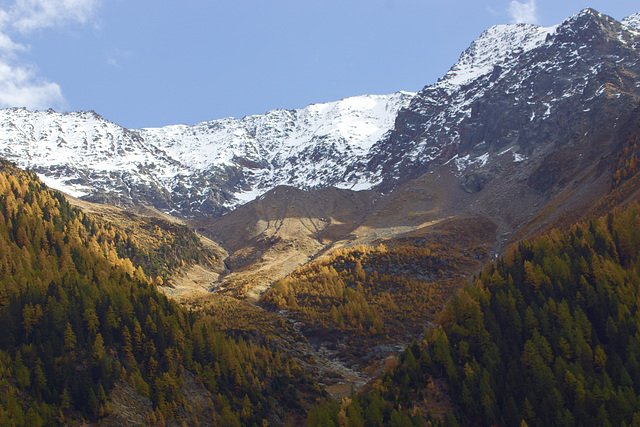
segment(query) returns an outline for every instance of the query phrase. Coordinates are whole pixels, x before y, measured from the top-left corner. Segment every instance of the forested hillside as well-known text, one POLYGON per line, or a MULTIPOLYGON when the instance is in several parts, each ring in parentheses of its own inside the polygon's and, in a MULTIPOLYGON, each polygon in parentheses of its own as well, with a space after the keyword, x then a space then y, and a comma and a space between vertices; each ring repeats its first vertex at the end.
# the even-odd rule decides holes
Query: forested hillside
POLYGON ((268 308, 287 311, 287 315, 302 323, 305 334, 321 340, 336 348, 341 359, 355 363, 378 358, 386 355, 374 349, 383 345, 406 343, 423 332, 428 323, 434 320, 451 296, 463 286, 470 271, 481 268, 481 260, 488 259, 487 250, 482 244, 484 234, 491 234, 492 224, 480 218, 461 218, 440 223, 436 230, 387 241, 374 247, 359 246, 351 249, 338 249, 328 256, 303 266, 285 278, 278 281, 263 295, 261 302, 268 308))
MULTIPOLYGON (((410 421, 408 416, 429 407, 428 397, 438 379, 446 379, 456 408, 455 415, 462 424, 497 425, 637 425, 640 421, 640 206, 635 204, 624 210, 615 210, 607 216, 576 226, 565 233, 554 231, 531 242, 524 241, 496 262, 486 266, 473 284, 457 295, 442 313, 441 326, 431 332, 421 344, 415 343, 399 357, 397 366, 388 373, 373 392, 356 398, 343 412, 357 420, 378 414, 383 423, 393 423, 394 416, 410 421)), ((337 422, 339 407, 314 408, 312 421, 319 420, 317 414, 331 414, 337 422)))
POLYGON ((466 289, 443 314, 440 342, 449 341, 449 345, 434 345, 431 352, 436 367, 446 374, 468 420, 481 420, 487 424, 525 421, 531 425, 548 425, 552 423, 592 425, 618 425, 640 421, 638 408, 640 388, 640 279, 638 272, 640 249, 640 207, 636 204, 623 212, 615 211, 607 216, 576 227, 566 234, 552 233, 531 243, 524 241, 501 261, 486 267, 471 288, 466 289))
MULTIPOLYGON (((154 282, 142 266, 155 274, 190 255, 187 249, 183 258, 152 258, 121 230, 112 224, 96 221, 68 204, 62 194, 48 190, 32 173, 21 171, 6 161, 0 164, 0 333, 0 425, 27 425, 60 424, 97 420, 108 416, 112 423, 131 422, 113 410, 112 392, 133 387, 152 410, 139 409, 140 422, 162 422, 165 418, 196 425, 198 419, 216 420, 225 425, 280 423, 303 409, 304 392, 316 393, 306 375, 293 360, 269 348, 218 332, 212 324, 187 311, 157 292, 154 282), (195 390, 202 398, 186 399, 195 390), (137 260, 138 268, 123 253, 137 260)), ((188 243, 177 248, 190 248, 188 243)))

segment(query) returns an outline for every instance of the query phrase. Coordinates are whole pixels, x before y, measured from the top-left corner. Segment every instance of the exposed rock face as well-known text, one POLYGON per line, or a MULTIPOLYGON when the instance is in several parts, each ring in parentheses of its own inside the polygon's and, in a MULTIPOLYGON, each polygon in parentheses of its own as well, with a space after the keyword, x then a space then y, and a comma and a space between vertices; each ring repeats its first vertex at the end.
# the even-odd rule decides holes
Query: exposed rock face
POLYGON ((640 31, 631 25, 638 20, 626 19, 625 25, 590 9, 586 9, 556 27, 544 28, 525 24, 497 26, 487 31, 463 53, 458 63, 439 82, 420 91, 408 107, 399 113, 393 134, 373 147, 367 168, 372 174, 384 176, 386 188, 391 188, 400 180, 415 177, 448 163, 454 166, 466 192, 478 192, 491 180, 500 175, 495 173, 498 157, 509 157, 529 171, 529 186, 543 194, 587 163, 606 153, 617 126, 628 119, 640 100, 640 31), (571 147, 561 162, 553 161, 556 151, 571 147))

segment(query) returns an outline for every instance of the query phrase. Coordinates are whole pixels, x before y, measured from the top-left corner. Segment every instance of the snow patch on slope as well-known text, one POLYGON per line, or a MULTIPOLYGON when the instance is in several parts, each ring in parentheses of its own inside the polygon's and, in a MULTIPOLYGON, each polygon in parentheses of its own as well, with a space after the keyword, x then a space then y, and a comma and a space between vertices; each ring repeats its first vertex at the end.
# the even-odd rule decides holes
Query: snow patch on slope
POLYGON ((72 196, 78 198, 91 194, 92 188, 88 186, 82 185, 75 185, 71 183, 67 179, 63 178, 58 178, 49 175, 39 174, 40 180, 46 185, 51 188, 59 190, 72 196))
POLYGON ((470 154, 461 157, 457 154, 455 155, 449 160, 443 164, 447 165, 452 161, 456 167, 457 171, 456 175, 459 176, 469 167, 474 166, 478 168, 482 168, 486 165, 490 158, 490 154, 488 152, 481 155, 472 158, 470 154))
POLYGON ((640 12, 638 12, 623 19, 621 22, 625 26, 633 28, 637 30, 640 30, 640 12))
POLYGON ((456 90, 462 86, 475 80, 479 77, 492 72, 496 66, 506 67, 509 63, 523 53, 532 50, 544 43, 548 35, 553 34, 558 26, 550 27, 542 27, 530 24, 511 24, 507 25, 497 25, 486 31, 464 51, 458 61, 436 85, 451 91, 456 90))

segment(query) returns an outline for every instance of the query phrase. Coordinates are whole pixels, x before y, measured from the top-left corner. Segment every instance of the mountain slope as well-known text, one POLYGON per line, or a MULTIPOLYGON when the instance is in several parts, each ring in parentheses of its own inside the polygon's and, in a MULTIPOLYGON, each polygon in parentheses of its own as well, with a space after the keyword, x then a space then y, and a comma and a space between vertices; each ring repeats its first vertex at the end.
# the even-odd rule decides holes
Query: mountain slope
MULTIPOLYGON (((399 113, 394 132, 373 147, 368 169, 377 172, 386 170, 393 178, 406 177, 409 170, 415 176, 435 166, 451 162, 459 174, 468 169, 490 169, 494 161, 505 155, 516 163, 528 159, 533 161, 560 145, 566 145, 583 136, 592 128, 602 127, 602 133, 607 134, 613 124, 610 116, 637 104, 640 90, 637 85, 639 32, 591 9, 586 9, 556 27, 544 28, 525 24, 497 26, 487 31, 464 52, 458 62, 438 83, 424 88, 412 101, 409 107, 399 113)), ((532 185, 543 191, 552 183, 539 182, 532 185)), ((629 117, 628 113, 613 118, 613 122, 629 117)), ((598 135, 585 138, 594 140, 598 135)))
POLYGON ((302 411, 306 392, 315 399, 319 394, 307 374, 291 358, 275 349, 221 332, 207 316, 199 317, 160 294, 141 268, 134 268, 131 259, 119 255, 120 238, 126 233, 112 223, 99 221, 70 206, 62 194, 49 190, 30 172, 21 171, 7 161, 0 161, 0 348, 0 423, 4 425, 34 425, 79 424, 102 421, 109 425, 132 425, 167 419, 177 423, 198 424, 215 418, 224 425, 255 424, 284 424, 289 416, 302 411), (271 399, 269 395, 278 395, 280 400, 271 399), (117 408, 129 406, 126 413, 117 408))
POLYGON ((630 425, 640 421, 640 359, 638 330, 640 325, 638 258, 640 254, 640 206, 635 202, 626 209, 615 209, 607 215, 575 225, 569 230, 554 230, 542 237, 521 243, 502 258, 485 266, 474 282, 451 300, 440 316, 440 325, 426 333, 423 340, 413 342, 398 358, 387 364, 387 372, 364 393, 344 401, 338 408, 334 403, 320 405, 309 412, 309 425, 327 425, 327 419, 346 424, 411 425, 426 425, 420 418, 440 418, 444 425, 630 425), (324 423, 316 417, 324 415, 324 423))
POLYGON ((0 110, 0 155, 36 172, 50 185, 77 197, 124 207, 136 204, 150 205, 166 213, 181 217, 215 217, 277 185, 287 184, 303 188, 331 185, 347 188, 364 189, 376 184, 360 176, 359 170, 368 149, 391 129, 397 111, 408 103, 414 94, 400 92, 384 96, 366 95, 323 104, 315 104, 299 110, 275 110, 262 115, 249 116, 239 120, 231 118, 211 121, 193 126, 180 125, 157 129, 128 130, 105 120, 94 112, 58 114, 53 111, 31 112, 24 109, 0 110))
POLYGON ((629 18, 626 25, 590 9, 586 9, 555 27, 544 28, 528 25, 497 26, 486 32, 462 55, 459 62, 439 82, 420 91, 407 108, 400 111, 391 135, 372 147, 367 168, 373 176, 383 176, 385 180, 378 188, 386 192, 398 193, 406 182, 419 177, 432 192, 455 194, 455 198, 444 195, 436 205, 442 216, 464 213, 487 215, 498 223, 500 235, 509 235, 543 211, 545 206, 553 206, 541 220, 546 221, 566 210, 582 209, 607 194, 612 177, 608 158, 621 147, 625 125, 635 119, 640 97, 640 33, 629 18))

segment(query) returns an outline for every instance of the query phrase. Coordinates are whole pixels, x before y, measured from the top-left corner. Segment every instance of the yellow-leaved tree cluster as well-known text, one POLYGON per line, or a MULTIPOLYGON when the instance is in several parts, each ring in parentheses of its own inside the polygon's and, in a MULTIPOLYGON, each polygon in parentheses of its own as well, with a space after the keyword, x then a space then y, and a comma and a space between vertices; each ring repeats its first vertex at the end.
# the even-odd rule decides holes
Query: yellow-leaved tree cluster
MULTIPOLYGON (((248 425, 287 419, 295 408, 301 408, 304 390, 317 394, 309 378, 292 359, 269 347, 219 332, 213 323, 188 311, 159 293, 145 266, 152 266, 155 261, 145 259, 145 251, 114 224, 96 220, 71 206, 60 193, 48 190, 33 173, 22 171, 6 161, 0 161, 0 332, 0 425, 38 425, 71 424, 114 416, 113 390, 131 388, 150 403, 145 422, 162 424, 167 419, 194 425, 204 420, 214 420, 223 425, 248 425), (203 399, 195 401, 185 398, 195 387, 203 399), (135 254, 140 262, 133 263, 131 259, 121 255, 124 251, 135 254)), ((162 268, 169 268, 171 259, 163 257, 162 268)))

